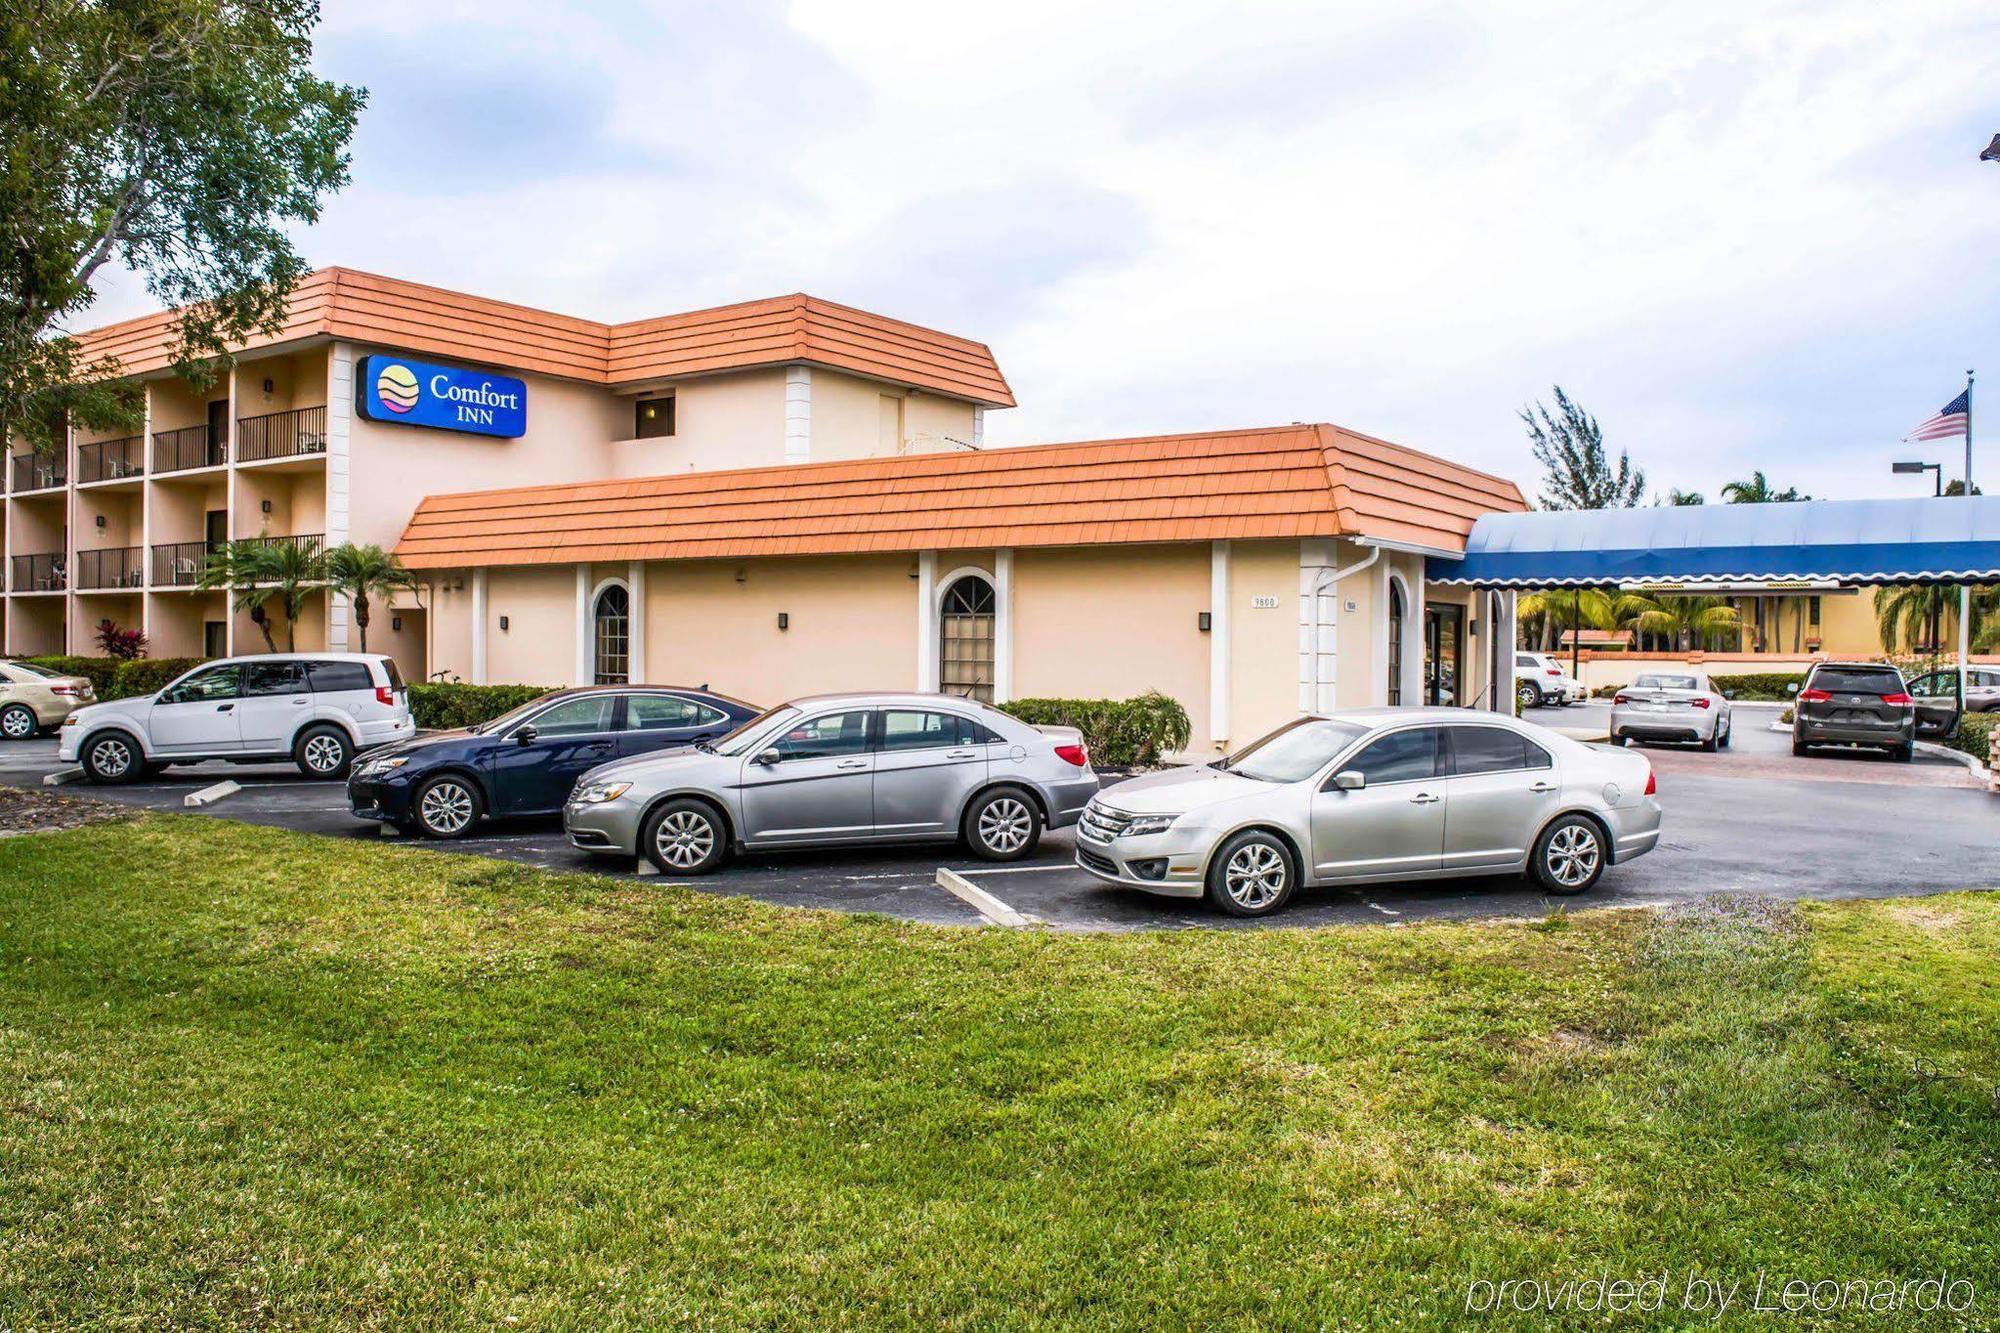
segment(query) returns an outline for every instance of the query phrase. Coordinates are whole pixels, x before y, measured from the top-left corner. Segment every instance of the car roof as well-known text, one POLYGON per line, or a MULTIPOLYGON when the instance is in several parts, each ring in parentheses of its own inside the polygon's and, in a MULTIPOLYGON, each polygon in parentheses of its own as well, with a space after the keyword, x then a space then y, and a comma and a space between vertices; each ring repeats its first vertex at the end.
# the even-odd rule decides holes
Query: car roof
POLYGON ((1812 670, 1816 671, 1825 668, 1879 670, 1897 671, 1900 675, 1900 669, 1893 663, 1869 661, 1835 660, 1818 662, 1813 665, 1812 670))
POLYGON ((537 701, 602 693, 633 692, 662 692, 694 696, 721 701, 760 712, 757 706, 735 697, 702 687, 647 683, 629 684, 598 684, 557 688, 537 697, 537 701))
POLYGON ((213 659, 202 665, 281 661, 335 661, 369 663, 391 660, 389 654, 326 651, 322 652, 286 652, 259 654, 240 654, 213 659))
POLYGON ((989 709, 989 705, 968 696, 935 692, 860 692, 832 693, 800 697, 787 701, 789 706, 800 708, 816 708, 830 705, 849 704, 860 706, 881 706, 903 704, 918 706, 954 705, 975 710, 989 709))
POLYGON ((1471 724, 1484 722, 1519 723, 1517 718, 1481 709, 1437 706, 1411 707, 1395 705, 1383 705, 1356 709, 1346 709, 1309 714, 1317 719, 1373 726, 1379 726, 1391 722, 1414 722, 1471 724))

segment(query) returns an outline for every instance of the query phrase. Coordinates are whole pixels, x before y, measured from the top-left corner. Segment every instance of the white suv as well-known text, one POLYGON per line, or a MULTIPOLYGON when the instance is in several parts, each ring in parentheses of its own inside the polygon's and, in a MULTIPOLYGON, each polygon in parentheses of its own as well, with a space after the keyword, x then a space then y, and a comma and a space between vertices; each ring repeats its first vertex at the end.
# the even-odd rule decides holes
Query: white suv
POLYGON ((356 752, 415 735, 407 691, 393 659, 379 654, 312 653, 264 655, 216 660, 182 675, 156 694, 93 705, 69 714, 60 730, 59 756, 64 762, 79 762, 94 783, 125 783, 168 764, 220 760, 255 764, 290 758, 308 777, 344 778, 356 752))
POLYGON ((1540 653, 1516 652, 1515 689, 1518 705, 1522 708, 1564 705, 1587 700, 1589 691, 1552 656, 1540 653))

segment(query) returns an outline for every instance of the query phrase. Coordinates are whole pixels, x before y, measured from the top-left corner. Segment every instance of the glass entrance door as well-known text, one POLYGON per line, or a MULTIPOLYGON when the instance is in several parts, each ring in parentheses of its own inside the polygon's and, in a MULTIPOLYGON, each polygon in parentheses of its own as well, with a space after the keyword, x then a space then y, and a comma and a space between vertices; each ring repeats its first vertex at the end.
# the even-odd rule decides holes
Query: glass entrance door
POLYGON ((1451 604, 1434 604, 1425 607, 1425 704, 1432 706, 1456 706, 1461 704, 1460 687, 1463 676, 1464 607, 1451 604))

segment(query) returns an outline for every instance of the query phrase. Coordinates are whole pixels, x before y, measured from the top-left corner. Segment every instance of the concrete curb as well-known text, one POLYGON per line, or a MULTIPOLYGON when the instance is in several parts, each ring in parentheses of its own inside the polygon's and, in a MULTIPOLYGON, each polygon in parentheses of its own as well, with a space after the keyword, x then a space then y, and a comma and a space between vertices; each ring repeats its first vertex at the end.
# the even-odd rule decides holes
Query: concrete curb
POLYGON ((199 808, 216 802, 242 791, 241 785, 233 780, 225 780, 189 794, 183 798, 184 807, 199 808))
POLYGON ((961 875, 947 868, 939 867, 936 873, 936 883, 972 907, 989 924, 1011 928, 1019 928, 1034 924, 1033 919, 1020 913, 961 875))
POLYGON ((1949 746, 1922 740, 1918 740, 1914 743, 1919 751, 1933 756, 1958 761, 1978 776, 1989 776, 1989 769, 1974 756, 1949 746))
POLYGON ((74 782, 80 779, 84 776, 81 768, 73 768, 47 774, 42 777, 42 785, 52 787, 74 782))

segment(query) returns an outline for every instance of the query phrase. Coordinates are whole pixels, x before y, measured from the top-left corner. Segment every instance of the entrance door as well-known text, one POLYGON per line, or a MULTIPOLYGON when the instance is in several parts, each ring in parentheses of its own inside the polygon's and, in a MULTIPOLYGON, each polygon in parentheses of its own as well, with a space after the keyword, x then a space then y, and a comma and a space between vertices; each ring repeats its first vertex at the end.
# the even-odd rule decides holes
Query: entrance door
POLYGON ((204 539, 206 543, 207 553, 215 553, 228 543, 228 510, 208 510, 205 515, 205 524, 204 539))
POLYGON ((203 656, 210 658, 224 657, 227 651, 226 644, 227 625, 223 621, 205 621, 203 629, 203 656))
POLYGON ((211 401, 207 406, 208 446, 207 464, 213 466, 227 462, 227 448, 229 440, 229 404, 227 398, 211 401))
POLYGON ((1463 669, 1464 607, 1452 604, 1432 604, 1425 608, 1425 704, 1432 706, 1458 706, 1467 702, 1461 696, 1464 674, 1463 669))

